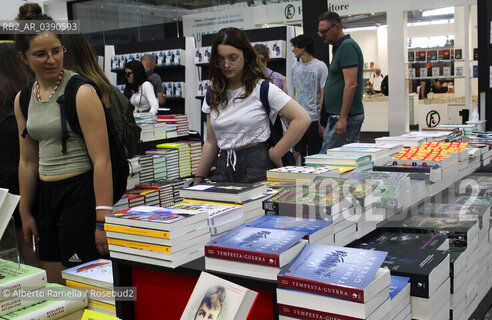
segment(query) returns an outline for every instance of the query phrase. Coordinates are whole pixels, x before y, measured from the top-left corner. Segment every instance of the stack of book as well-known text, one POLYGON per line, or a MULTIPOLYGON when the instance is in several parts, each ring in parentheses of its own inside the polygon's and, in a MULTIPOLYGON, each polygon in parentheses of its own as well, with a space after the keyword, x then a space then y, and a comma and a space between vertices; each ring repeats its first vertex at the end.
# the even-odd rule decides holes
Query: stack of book
POLYGON ((141 165, 140 164, 140 156, 136 156, 128 160, 129 162, 129 175, 127 181, 127 189, 131 189, 135 187, 135 185, 136 185, 140 183, 140 173, 142 169, 141 165))
POLYGON ((488 145, 487 145, 479 149, 481 150, 480 156, 481 166, 485 166, 489 165, 492 159, 492 149, 489 149, 488 145))
POLYGON ((190 146, 185 143, 165 143, 157 145, 157 149, 174 149, 178 150, 178 154, 179 160, 178 159, 179 169, 179 178, 187 177, 191 175, 191 159, 190 146))
POLYGON ((158 114, 157 119, 159 123, 164 123, 168 125, 174 125, 176 126, 177 136, 186 136, 188 135, 189 127, 188 116, 185 114, 173 114, 171 115, 159 115, 158 114))
POLYGON ((206 244, 205 249, 205 268, 209 270, 222 272, 263 279, 275 280, 281 268, 288 264, 301 250, 307 242, 303 238, 306 234, 302 232, 241 226, 234 229, 206 244))
POLYGON ((297 181, 295 180, 313 181, 314 178, 319 177, 332 178, 336 178, 340 177, 340 170, 337 168, 333 168, 329 166, 310 167, 306 166, 288 166, 272 169, 267 171, 267 179, 270 181, 297 181))
POLYGON ((192 174, 195 174, 199 164, 201 156, 202 146, 200 141, 186 141, 182 142, 188 144, 190 148, 191 158, 191 168, 192 174))
MULTIPOLYGON (((124 196, 126 196, 128 203, 128 208, 131 208, 143 205, 145 204, 145 199, 144 195, 143 195, 138 192, 132 192, 136 189, 134 189, 126 191, 129 193, 125 193, 124 196)), ((120 199, 123 200, 123 199, 124 198, 120 199)))
POLYGON ((477 131, 477 125, 475 124, 449 125, 441 124, 436 127, 438 128, 449 129, 453 129, 458 128, 462 133, 462 135, 465 139, 473 134, 473 132, 477 131))
POLYGON ((277 300, 279 307, 279 314, 287 319, 293 318, 310 319, 369 319, 373 320, 388 319, 391 311, 391 301, 389 297, 390 274, 389 270, 380 267, 386 256, 386 252, 374 251, 342 247, 307 244, 298 256, 278 274, 277 300))
POLYGON ((429 140, 425 137, 421 136, 411 136, 407 134, 403 134, 405 135, 395 136, 388 136, 376 138, 375 141, 376 145, 381 144, 398 144, 403 146, 404 147, 417 147, 421 145, 423 143, 428 141, 429 140))
MULTIPOLYGON (((469 149, 465 149, 469 146, 467 142, 429 142, 421 145, 420 149, 421 147, 425 150, 433 150, 434 152, 438 150, 442 152, 446 152, 455 153, 457 157, 457 162, 456 164, 458 168, 458 174, 453 177, 456 180, 465 176, 469 174, 468 172, 469 162, 469 149)), ((447 178, 449 174, 449 170, 445 171, 449 168, 441 167, 444 172, 444 177, 447 178)))
POLYGON ((128 209, 129 207, 128 195, 123 195, 118 202, 113 205, 113 212, 115 212, 128 209))
POLYGON ((167 132, 166 123, 163 123, 159 121, 158 121, 153 124, 154 130, 154 138, 151 140, 155 140, 166 139, 167 137, 167 132))
POLYGON ((25 291, 27 295, 29 291, 42 290, 46 285, 46 272, 41 269, 21 264, 16 263, 6 260, 0 259, 0 274, 3 276, 0 280, 0 286, 2 293, 0 296, 0 316, 28 307, 46 300, 47 296, 43 298, 40 294, 32 294, 32 299, 26 299, 22 298, 20 290, 25 291))
POLYGON ((308 166, 331 166, 354 167, 358 171, 368 170, 372 169, 373 165, 372 159, 371 155, 361 155, 345 153, 339 153, 335 155, 321 154, 311 155, 305 157, 305 164, 308 166))
POLYGON ((185 201, 187 202, 178 203, 174 205, 170 206, 170 208, 177 209, 181 209, 202 212, 204 211, 208 213, 208 223, 211 236, 214 237, 231 230, 236 227, 244 223, 243 211, 242 206, 214 203, 203 201, 185 201))
POLYGON ((387 143, 377 143, 379 144, 373 143, 351 143, 343 146, 343 147, 350 148, 373 148, 382 149, 386 150, 387 155, 389 160, 393 155, 394 155, 398 153, 403 147, 403 145, 401 144, 387 143))
POLYGON ((110 260, 100 259, 92 261, 62 271, 62 278, 66 280, 66 286, 87 291, 88 295, 88 309, 112 316, 116 316, 115 297, 113 290, 113 280, 112 263, 110 260))
POLYGON ((264 214, 261 210, 259 210, 261 203, 266 197, 265 195, 267 190, 266 186, 259 184, 258 185, 245 183, 215 183, 211 184, 201 184, 181 189, 180 192, 181 197, 191 201, 192 200, 202 200, 211 203, 217 203, 234 204, 243 206, 243 215, 246 221, 248 221, 264 214))
POLYGON ((153 172, 154 180, 160 180, 167 179, 167 164, 166 157, 164 156, 155 155, 152 157, 153 161, 153 166, 154 174, 153 172))
POLYGON ((145 155, 140 157, 140 164, 141 168, 140 175, 140 179, 139 183, 148 183, 154 180, 153 158, 153 156, 151 155, 145 155))
POLYGON ((411 320, 411 309, 410 288, 410 284, 409 282, 410 278, 406 277, 392 276, 391 277, 391 283, 389 288, 389 292, 391 301, 391 309, 390 316, 387 318, 390 320, 411 320))
POLYGON ((166 124, 166 130, 167 138, 174 138, 178 137, 177 128, 177 126, 172 124, 166 124))
POLYGON ((107 233, 110 257, 173 268, 203 256, 203 247, 210 239, 208 224, 208 213, 181 209, 158 207, 142 206, 105 216, 105 229, 107 233))
POLYGON ((173 188, 174 203, 175 202, 182 202, 183 200, 183 198, 180 193, 182 191, 180 191, 184 186, 186 182, 186 180, 177 178, 177 179, 168 180, 171 184, 173 188))
POLYGON ((333 233, 334 229, 331 221, 317 220, 279 216, 266 215, 249 222, 245 224, 245 226, 269 229, 297 231, 305 233, 304 239, 311 243, 331 243, 333 239, 333 233))
MULTIPOLYGON (((137 185, 136 188, 141 189, 150 189, 157 190, 159 194, 159 202, 158 206, 164 207, 169 205, 175 202, 174 197, 173 191, 173 187, 171 183, 163 180, 158 180, 160 181, 154 181, 150 183, 137 185)), ((125 209, 120 209, 123 210, 125 209)))
POLYGON ((146 155, 157 155, 165 157, 166 161, 166 173, 167 179, 175 179, 179 178, 179 154, 178 150, 172 149, 152 149, 150 150, 146 150, 146 155))
POLYGON ((155 140, 154 131, 154 123, 152 122, 140 122, 138 123, 137 123, 141 129, 140 138, 141 141, 144 142, 151 141, 155 140))
POLYGON ((344 146, 327 150, 326 154, 330 156, 334 156, 347 154, 359 156, 370 156, 372 161, 374 165, 385 165, 388 161, 388 149, 378 148, 375 144, 370 147, 350 147, 344 146))
POLYGON ((84 291, 66 287, 58 284, 48 283, 46 287, 36 290, 39 292, 32 292, 27 299, 23 298, 22 300, 30 300, 30 302, 40 296, 44 297, 43 301, 8 313, 0 316, 0 319, 5 320, 55 319, 72 320, 77 320, 81 319, 85 308, 88 302, 84 291))

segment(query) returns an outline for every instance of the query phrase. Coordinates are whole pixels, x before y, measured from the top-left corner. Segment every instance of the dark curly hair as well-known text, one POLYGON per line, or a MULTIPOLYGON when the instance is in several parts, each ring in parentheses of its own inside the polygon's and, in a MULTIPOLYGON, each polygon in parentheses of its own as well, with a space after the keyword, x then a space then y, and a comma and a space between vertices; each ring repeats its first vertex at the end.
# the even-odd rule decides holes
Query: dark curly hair
POLYGON ((215 64, 217 56, 218 45, 222 44, 232 46, 242 51, 244 59, 244 68, 241 77, 241 81, 245 88, 245 93, 236 99, 243 99, 249 96, 254 89, 259 79, 265 79, 261 62, 257 56, 256 50, 252 46, 245 32, 237 28, 222 28, 214 38, 212 48, 209 65, 211 80, 210 108, 218 113, 220 109, 224 109, 228 103, 228 98, 226 93, 227 87, 227 79, 221 71, 215 64))
POLYGON ((133 93, 138 91, 140 86, 146 81, 147 81, 147 78, 143 64, 140 61, 136 60, 132 60, 132 61, 127 62, 123 68, 132 70, 133 74, 133 83, 127 83, 124 90, 124 94, 129 98, 131 97, 133 93))
MULTIPOLYGON (((43 20, 52 21, 51 17, 47 15, 42 13, 41 7, 36 3, 27 3, 19 7, 19 12, 16 17, 16 21, 35 20, 43 20)), ((31 40, 39 34, 28 34, 16 33, 14 36, 16 46, 18 50, 24 54, 29 49, 31 40)), ((60 35, 55 33, 53 34, 60 40, 60 35)))

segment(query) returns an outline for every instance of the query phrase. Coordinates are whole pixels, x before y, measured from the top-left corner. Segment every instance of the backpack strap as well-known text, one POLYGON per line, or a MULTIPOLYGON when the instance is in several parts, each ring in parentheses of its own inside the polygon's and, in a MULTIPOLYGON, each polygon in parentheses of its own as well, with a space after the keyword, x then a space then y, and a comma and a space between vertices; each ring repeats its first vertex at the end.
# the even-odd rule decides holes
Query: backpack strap
POLYGON ((270 116, 271 108, 269 104, 268 97, 269 88, 270 82, 267 80, 263 80, 260 86, 260 100, 265 109, 267 113, 268 118, 270 119, 270 116))
POLYGON ((28 132, 27 131, 27 124, 28 114, 29 104, 31 96, 33 85, 35 81, 36 80, 32 80, 29 85, 23 88, 20 93, 19 100, 20 107, 22 114, 23 114, 26 121, 26 128, 24 128, 22 133, 21 135, 24 140, 28 132))
POLYGON ((90 84, 96 91, 100 98, 100 93, 98 88, 91 80, 79 75, 73 75, 68 81, 64 91, 64 94, 57 99, 60 109, 60 114, 62 130, 62 151, 65 155, 67 153, 66 142, 69 137, 68 129, 66 123, 68 123, 73 132, 83 138, 76 109, 76 95, 81 85, 90 84))

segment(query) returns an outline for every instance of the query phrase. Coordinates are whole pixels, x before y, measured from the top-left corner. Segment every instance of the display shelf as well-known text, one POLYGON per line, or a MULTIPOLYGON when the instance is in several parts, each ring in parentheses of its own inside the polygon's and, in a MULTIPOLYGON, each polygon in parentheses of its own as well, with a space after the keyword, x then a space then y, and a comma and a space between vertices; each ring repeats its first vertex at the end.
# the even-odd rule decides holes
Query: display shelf
POLYGON ((427 77, 419 77, 405 78, 405 80, 421 80, 438 79, 459 79, 466 78, 463 76, 441 76, 435 77, 429 76, 427 77))
POLYGON ((437 63, 444 63, 461 62, 465 62, 465 60, 463 59, 450 59, 448 60, 440 60, 422 61, 415 61, 405 62, 405 64, 420 64, 437 63))
POLYGON ((180 136, 172 138, 161 139, 142 142, 137 143, 137 154, 145 154, 145 151, 151 149, 155 149, 156 145, 168 142, 172 142, 186 140, 192 140, 190 135, 186 135, 184 136, 180 136))

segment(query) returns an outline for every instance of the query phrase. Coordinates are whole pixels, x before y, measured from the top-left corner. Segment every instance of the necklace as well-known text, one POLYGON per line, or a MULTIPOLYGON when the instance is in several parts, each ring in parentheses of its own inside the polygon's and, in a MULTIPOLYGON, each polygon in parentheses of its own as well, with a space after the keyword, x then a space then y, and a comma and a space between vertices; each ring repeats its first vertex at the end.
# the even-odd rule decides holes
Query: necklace
POLYGON ((48 98, 44 100, 41 99, 39 86, 38 81, 37 79, 35 83, 36 91, 36 98, 39 102, 44 103, 48 103, 55 94, 60 84, 64 74, 64 70, 62 69, 58 77, 56 84, 48 98))

